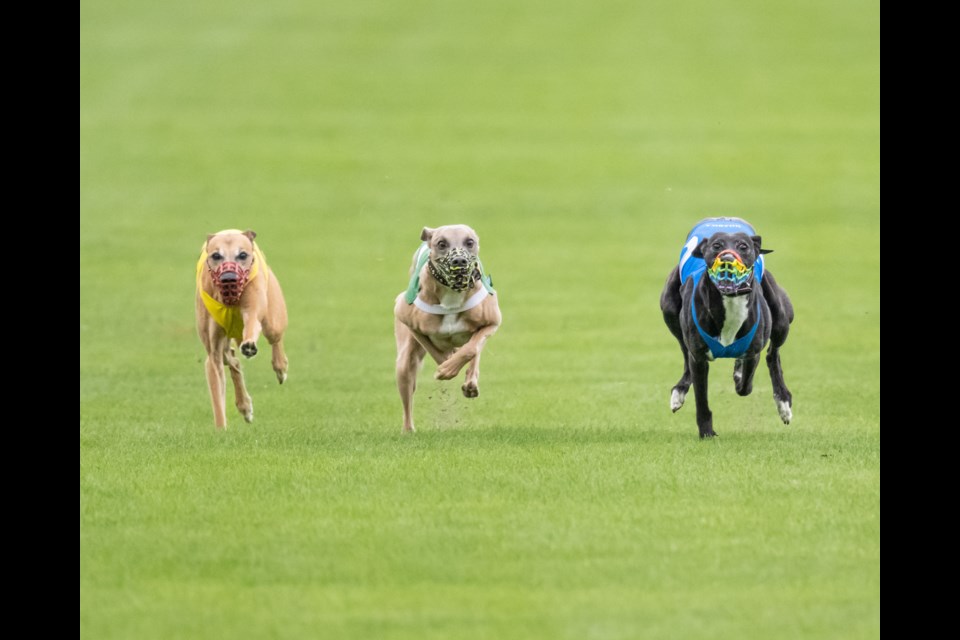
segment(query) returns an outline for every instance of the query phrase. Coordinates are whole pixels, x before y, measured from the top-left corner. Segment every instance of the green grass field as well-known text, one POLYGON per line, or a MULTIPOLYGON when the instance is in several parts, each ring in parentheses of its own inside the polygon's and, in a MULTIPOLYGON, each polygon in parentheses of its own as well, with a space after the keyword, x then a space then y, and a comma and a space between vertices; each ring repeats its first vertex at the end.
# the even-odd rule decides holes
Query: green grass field
POLYGON ((534 1, 182 2, 82 0, 80 27, 80 636, 92 640, 198 638, 632 639, 879 638, 880 628, 879 2, 772 3, 766 0, 534 1), (679 349, 659 316, 658 293, 690 226, 707 215, 739 215, 751 221, 774 251, 766 264, 793 297, 798 317, 782 355, 796 420, 780 425, 764 365, 749 398, 735 396, 729 360, 712 366, 711 397, 718 440, 699 441, 692 404, 671 415, 667 402, 682 365, 679 349), (505 323, 485 349, 479 400, 460 398, 459 383, 436 383, 429 362, 419 380, 416 436, 400 436, 401 412, 393 376, 392 307, 424 224, 470 223, 481 233, 483 260, 497 287, 505 323), (229 405, 230 430, 214 432, 194 318, 194 267, 205 234, 227 227, 253 228, 288 296, 290 380, 280 388, 264 353, 245 364, 257 420, 248 426, 229 405))

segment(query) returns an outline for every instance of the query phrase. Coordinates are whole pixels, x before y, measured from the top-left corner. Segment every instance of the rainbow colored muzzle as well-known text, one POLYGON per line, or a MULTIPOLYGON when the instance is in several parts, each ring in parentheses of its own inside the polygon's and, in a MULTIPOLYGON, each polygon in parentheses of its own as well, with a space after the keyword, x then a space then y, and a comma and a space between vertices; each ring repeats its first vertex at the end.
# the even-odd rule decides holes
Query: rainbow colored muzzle
POLYGON ((753 266, 746 266, 739 255, 734 250, 724 250, 716 258, 707 271, 710 278, 722 295, 740 295, 752 291, 753 266))

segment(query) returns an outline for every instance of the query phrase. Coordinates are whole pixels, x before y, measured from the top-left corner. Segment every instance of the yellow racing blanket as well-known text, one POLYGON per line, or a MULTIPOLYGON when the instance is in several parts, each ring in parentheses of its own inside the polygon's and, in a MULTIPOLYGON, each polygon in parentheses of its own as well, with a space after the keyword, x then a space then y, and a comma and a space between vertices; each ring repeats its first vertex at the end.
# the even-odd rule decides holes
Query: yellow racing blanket
MULTIPOLYGON (((229 306, 215 299, 202 289, 201 284, 202 269, 208 256, 205 243, 201 249, 201 254, 197 266, 196 280, 198 293, 211 316, 224 330, 228 338, 232 338, 238 343, 242 342, 242 337, 244 325, 242 315, 239 306, 229 306)), ((265 257, 256 244, 254 244, 254 254, 255 258, 247 281, 247 285, 259 274, 260 264, 266 265, 265 257)))

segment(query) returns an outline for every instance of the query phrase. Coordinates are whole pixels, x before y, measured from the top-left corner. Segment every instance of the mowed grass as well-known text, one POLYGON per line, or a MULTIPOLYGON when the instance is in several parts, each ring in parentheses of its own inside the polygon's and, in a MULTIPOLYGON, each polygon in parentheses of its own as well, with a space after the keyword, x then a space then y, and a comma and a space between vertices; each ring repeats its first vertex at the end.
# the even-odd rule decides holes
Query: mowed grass
POLYGON ((878 638, 880 585, 879 5, 867 2, 531 2, 114 2, 81 3, 80 130, 80 634, 90 638, 878 638), (773 252, 767 265, 793 297, 798 316, 782 356, 796 421, 780 425, 764 365, 749 398, 734 394, 729 360, 712 365, 711 397, 718 440, 699 442, 692 404, 671 415, 668 396, 681 371, 680 351, 659 317, 658 293, 690 226, 706 215, 739 215, 753 222, 773 252), (417 435, 404 437, 393 373, 392 303, 404 286, 421 227, 464 221, 480 231, 483 259, 497 286, 505 324, 484 350, 480 399, 466 401, 455 382, 435 382, 427 362, 416 398, 417 435), (245 364, 257 420, 249 426, 228 406, 229 430, 214 432, 193 315, 194 267, 205 234, 227 227, 253 228, 288 297, 290 381, 278 387, 265 352, 245 364))

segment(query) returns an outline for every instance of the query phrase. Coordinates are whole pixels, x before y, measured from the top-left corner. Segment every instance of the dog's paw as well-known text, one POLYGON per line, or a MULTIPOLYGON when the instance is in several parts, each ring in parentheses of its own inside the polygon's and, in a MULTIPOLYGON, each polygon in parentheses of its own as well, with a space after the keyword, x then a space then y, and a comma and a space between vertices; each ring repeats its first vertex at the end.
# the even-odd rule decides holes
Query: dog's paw
POLYGON ((286 381, 288 376, 286 371, 278 370, 276 371, 275 371, 278 381, 281 385, 286 381))
POLYGON ((251 358, 258 354, 258 350, 255 342, 243 342, 240 348, 243 355, 247 358, 251 358))
POLYGON ((457 376, 461 368, 453 361, 452 357, 439 365, 434 377, 439 380, 450 380, 457 376))
POLYGON ((475 398, 479 396, 479 390, 478 385, 474 382, 468 382, 463 384, 461 388, 464 396, 467 398, 475 398))
POLYGON ((246 423, 252 423, 254 419, 253 409, 251 406, 249 409, 241 412, 241 413, 246 423))
POLYGON ((792 409, 790 403, 787 401, 777 400, 777 407, 779 415, 782 420, 784 424, 789 425, 792 419, 792 409))
POLYGON ((670 402, 670 407, 672 412, 678 411, 683 405, 685 401, 686 392, 675 388, 672 390, 670 402))

